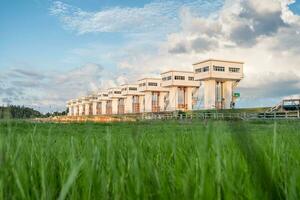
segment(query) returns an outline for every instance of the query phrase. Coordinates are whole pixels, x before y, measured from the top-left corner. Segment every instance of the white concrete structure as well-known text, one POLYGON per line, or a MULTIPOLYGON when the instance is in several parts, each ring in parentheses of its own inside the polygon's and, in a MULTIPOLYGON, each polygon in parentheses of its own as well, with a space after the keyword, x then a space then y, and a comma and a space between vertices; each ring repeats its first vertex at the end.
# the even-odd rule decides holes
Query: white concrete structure
POLYGON ((126 84, 116 88, 111 88, 106 91, 102 91, 85 97, 68 101, 67 106, 69 110, 68 116, 95 115, 103 115, 151 112, 157 112, 183 110, 185 111, 199 109, 194 106, 199 103, 199 98, 203 104, 203 109, 227 109, 233 107, 235 103, 234 89, 243 78, 243 62, 211 59, 209 59, 193 64, 194 71, 179 71, 173 70, 162 73, 160 78, 146 78, 138 80, 138 84, 126 84))
POLYGON ((204 109, 227 109, 232 107, 235 103, 233 97, 233 93, 234 89, 243 77, 243 62, 210 59, 200 62, 194 64, 195 80, 201 81, 201 86, 203 83, 204 89, 204 109))
POLYGON ((168 71, 161 74, 162 78, 162 87, 164 88, 168 88, 168 94, 166 97, 165 102, 165 106, 164 110, 168 111, 181 110, 192 110, 195 103, 194 99, 197 94, 200 83, 199 81, 195 81, 194 78, 194 74, 193 72, 183 71, 179 71, 171 70, 173 71, 168 71))
POLYGON ((110 115, 113 114, 124 114, 124 98, 125 98, 121 93, 121 88, 119 87, 115 87, 117 88, 112 88, 108 89, 108 96, 109 98, 106 105, 106 114, 110 115))
POLYGON ((140 98, 143 98, 144 94, 138 91, 138 84, 125 84, 121 86, 121 94, 125 97, 124 100, 125 113, 139 113, 141 112, 140 107, 140 98))
POLYGON ((141 96, 140 100, 139 100, 141 113, 142 112, 159 112, 164 111, 165 105, 165 98, 168 93, 168 88, 163 88, 161 85, 161 78, 145 78, 138 81, 139 87, 139 92, 143 92, 144 96, 141 96))

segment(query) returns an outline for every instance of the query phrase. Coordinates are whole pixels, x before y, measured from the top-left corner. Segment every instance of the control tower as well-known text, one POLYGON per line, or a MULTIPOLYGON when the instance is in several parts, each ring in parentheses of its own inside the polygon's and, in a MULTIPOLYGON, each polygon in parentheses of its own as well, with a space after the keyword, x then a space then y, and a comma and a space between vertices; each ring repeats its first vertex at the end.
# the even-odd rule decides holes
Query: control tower
POLYGON ((193 64, 195 76, 195 80, 200 81, 200 85, 204 86, 204 109, 228 109, 234 107, 235 104, 234 91, 238 84, 243 78, 243 62, 235 61, 221 60, 213 59, 209 59, 193 64))

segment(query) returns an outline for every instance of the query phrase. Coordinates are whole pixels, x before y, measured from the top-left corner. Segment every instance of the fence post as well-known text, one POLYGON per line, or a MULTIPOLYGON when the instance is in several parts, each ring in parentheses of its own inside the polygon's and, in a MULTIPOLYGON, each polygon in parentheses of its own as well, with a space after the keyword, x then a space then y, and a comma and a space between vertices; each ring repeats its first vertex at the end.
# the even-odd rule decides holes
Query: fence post
POLYGON ((297 115, 299 119, 300 117, 300 110, 298 110, 297 115))
POLYGON ((180 120, 182 120, 183 116, 184 115, 180 114, 180 120))
POLYGON ((285 118, 288 118, 288 115, 286 111, 285 114, 285 118))

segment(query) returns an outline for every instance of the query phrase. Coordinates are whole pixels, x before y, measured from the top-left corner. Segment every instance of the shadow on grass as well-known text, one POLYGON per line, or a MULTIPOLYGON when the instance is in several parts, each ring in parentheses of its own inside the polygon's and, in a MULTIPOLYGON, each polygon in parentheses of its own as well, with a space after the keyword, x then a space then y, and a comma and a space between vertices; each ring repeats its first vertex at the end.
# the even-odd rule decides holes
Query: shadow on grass
POLYGON ((233 139, 241 151, 247 163, 249 168, 252 173, 254 182, 259 192, 260 189, 267 199, 285 199, 284 193, 282 189, 279 184, 272 175, 272 171, 270 165, 267 160, 262 149, 260 147, 254 140, 248 129, 246 128, 243 122, 236 123, 238 122, 227 122, 232 134, 233 139))

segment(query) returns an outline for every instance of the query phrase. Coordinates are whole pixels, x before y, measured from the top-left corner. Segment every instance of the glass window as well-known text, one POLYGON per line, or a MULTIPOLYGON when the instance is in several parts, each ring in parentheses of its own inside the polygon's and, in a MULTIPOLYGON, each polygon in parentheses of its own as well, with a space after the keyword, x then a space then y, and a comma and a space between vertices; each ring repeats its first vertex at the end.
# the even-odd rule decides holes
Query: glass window
POLYGON ((194 81, 194 77, 188 77, 189 82, 190 81, 194 81))
POLYGON ((174 79, 177 80, 185 80, 185 76, 175 76, 174 79))
POLYGON ((129 87, 129 90, 132 91, 137 91, 137 88, 135 87, 129 87))
POLYGON ((235 68, 229 67, 229 72, 238 73, 240 72, 240 68, 235 68))
POLYGON ((158 84, 153 82, 150 82, 149 81, 148 86, 158 86, 158 84))
POLYGON ((224 72, 225 71, 225 67, 221 66, 213 66, 214 71, 219 71, 224 72))

